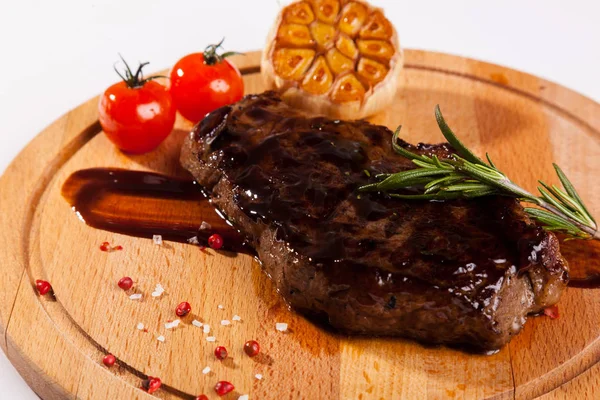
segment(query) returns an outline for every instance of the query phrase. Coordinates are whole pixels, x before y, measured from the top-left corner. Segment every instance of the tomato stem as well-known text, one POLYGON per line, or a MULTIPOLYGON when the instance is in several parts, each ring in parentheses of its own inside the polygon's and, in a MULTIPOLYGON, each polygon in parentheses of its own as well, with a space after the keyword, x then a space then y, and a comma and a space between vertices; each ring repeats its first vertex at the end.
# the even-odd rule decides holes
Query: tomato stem
POLYGON ((220 54, 218 52, 219 49, 222 49, 222 45, 225 39, 224 37, 218 44, 214 44, 208 45, 205 49, 203 53, 204 59, 204 63, 207 65, 213 65, 221 62, 226 58, 235 55, 243 55, 245 54, 233 51, 227 52, 220 54))
POLYGON ((143 68, 150 63, 148 62, 140 63, 137 70, 135 74, 133 74, 131 69, 128 64, 125 60, 119 52, 121 60, 125 66, 124 76, 120 73, 116 67, 117 62, 113 66, 114 70, 119 76, 126 84, 129 88, 134 89, 143 87, 145 83, 154 79, 161 78, 168 78, 167 76, 159 75, 149 77, 144 80, 143 73, 143 68))

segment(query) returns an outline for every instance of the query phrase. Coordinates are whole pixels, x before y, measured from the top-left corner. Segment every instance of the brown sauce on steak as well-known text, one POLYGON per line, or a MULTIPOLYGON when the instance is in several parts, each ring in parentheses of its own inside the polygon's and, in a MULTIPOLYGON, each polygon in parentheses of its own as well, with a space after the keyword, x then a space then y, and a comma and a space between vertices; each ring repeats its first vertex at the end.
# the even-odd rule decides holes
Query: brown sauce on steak
MULTIPOLYGON (((248 238, 280 293, 292 307, 306 315, 318 313, 325 316, 332 326, 347 333, 405 336, 429 343, 468 344, 487 350, 499 348, 521 329, 528 314, 535 314, 557 302, 568 281, 567 267, 556 237, 533 224, 517 201, 503 197, 488 197, 468 201, 432 202, 391 199, 385 194, 356 192, 357 187, 372 180, 375 174, 412 169, 414 164, 392 151, 390 129, 363 121, 339 121, 305 115, 283 102, 276 93, 268 92, 258 95, 249 95, 234 105, 213 112, 188 136, 182 148, 181 163, 206 190, 209 197, 248 238)), ((447 144, 414 146, 399 140, 398 145, 416 152, 450 158, 452 150, 447 144)))

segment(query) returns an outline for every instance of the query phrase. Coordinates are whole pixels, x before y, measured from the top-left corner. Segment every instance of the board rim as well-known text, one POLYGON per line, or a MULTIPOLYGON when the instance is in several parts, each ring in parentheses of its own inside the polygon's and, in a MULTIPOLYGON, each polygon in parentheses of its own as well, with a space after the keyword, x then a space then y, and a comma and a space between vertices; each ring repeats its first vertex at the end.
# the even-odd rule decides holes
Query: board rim
MULTIPOLYGON (((50 167, 45 164, 43 169, 35 170, 30 191, 24 197, 30 200, 31 207, 20 222, 24 237, 3 248, 0 241, 0 252, 6 260, 11 258, 12 262, 3 263, 5 269, 9 263, 16 271, 22 271, 6 321, 3 317, 7 310, 0 309, 0 346, 28 383, 43 398, 61 398, 71 395, 63 382, 54 382, 55 385, 40 385, 48 376, 48 371, 33 362, 29 352, 23 351, 10 341, 10 325, 14 318, 19 318, 12 310, 19 294, 23 291, 28 291, 28 296, 37 297, 32 287, 27 289, 26 284, 32 282, 33 277, 27 277, 27 255, 29 245, 28 226, 31 222, 48 183, 52 180, 53 175, 74 154, 102 130, 96 117, 88 117, 82 128, 74 132, 68 132, 70 115, 85 111, 95 110, 98 99, 96 96, 61 116, 28 143, 6 169, 0 180, 0 191, 8 188, 7 180, 10 175, 23 167, 24 160, 37 151, 36 146, 54 134, 57 125, 64 124, 63 133, 68 141, 52 154, 50 167)), ((459 60, 468 64, 477 64, 487 71, 496 70, 525 79, 535 79, 544 85, 559 93, 561 99, 578 98, 588 104, 594 111, 588 114, 600 113, 600 105, 590 98, 555 83, 533 75, 497 65, 468 58, 441 53, 416 50, 405 50, 407 62, 404 68, 424 70, 434 73, 444 73, 475 80, 501 88, 542 103, 564 114, 600 138, 600 121, 591 121, 587 118, 580 117, 576 110, 571 108, 573 101, 563 104, 551 100, 542 93, 535 93, 527 87, 514 84, 511 79, 510 84, 495 81, 487 75, 443 68, 443 64, 449 64, 449 60, 459 60)), ((547 380, 558 373, 569 377, 561 383, 541 392, 531 387, 535 382, 527 382, 518 387, 513 384, 512 395, 516 395, 517 390, 531 391, 532 395, 538 396, 552 391, 587 371, 595 365, 600 357, 600 341, 597 337, 584 351, 593 351, 592 357, 576 370, 568 371, 569 365, 577 363, 580 353, 564 364, 539 378, 547 380)), ((238 56, 234 61, 250 74, 257 74, 260 70, 256 65, 244 66, 251 60, 260 59, 260 52, 251 52, 246 59, 238 56)), ((114 374, 104 370, 109 379, 120 380, 114 374)), ((98 362, 82 354, 82 356, 94 363, 98 362)), ((0 307, 5 306, 0 301, 0 307)))

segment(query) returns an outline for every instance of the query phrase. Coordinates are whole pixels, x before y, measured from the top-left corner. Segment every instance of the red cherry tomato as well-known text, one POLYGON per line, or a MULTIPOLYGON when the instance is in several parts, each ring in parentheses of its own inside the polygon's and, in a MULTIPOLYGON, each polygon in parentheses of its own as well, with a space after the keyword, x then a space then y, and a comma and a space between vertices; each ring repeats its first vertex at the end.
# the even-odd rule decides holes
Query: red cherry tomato
POLYGON ((176 116, 176 110, 169 92, 166 87, 152 80, 153 78, 143 79, 141 69, 149 63, 142 63, 134 76, 125 62, 126 68, 125 77, 119 74, 123 78, 122 82, 117 83, 108 88, 100 98, 99 107, 99 121, 108 138, 122 151, 137 154, 148 152, 156 148, 172 131, 176 116))
POLYGON ((234 103, 241 99, 244 93, 244 86, 242 77, 239 71, 232 63, 224 58, 235 53, 216 54, 222 43, 215 45, 209 45, 203 53, 195 53, 187 55, 178 61, 173 67, 170 74, 170 91, 178 111, 187 119, 195 123, 203 119, 206 114, 225 105, 234 103))

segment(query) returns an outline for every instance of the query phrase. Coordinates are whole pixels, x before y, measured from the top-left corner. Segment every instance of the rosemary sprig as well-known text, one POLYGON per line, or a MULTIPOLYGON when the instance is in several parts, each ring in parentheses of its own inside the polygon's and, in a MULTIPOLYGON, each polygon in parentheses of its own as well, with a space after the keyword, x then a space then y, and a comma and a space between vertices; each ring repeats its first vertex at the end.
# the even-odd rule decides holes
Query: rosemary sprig
POLYGON ((392 197, 411 200, 448 200, 462 198, 473 198, 491 195, 502 195, 512 197, 526 203, 534 204, 540 208, 525 207, 527 214, 538 222, 546 229, 552 231, 560 231, 575 239, 593 239, 600 240, 597 224, 568 178, 558 165, 553 164, 558 177, 562 184, 562 188, 539 181, 540 196, 535 196, 514 183, 496 167, 487 153, 486 162, 479 158, 461 142, 446 123, 438 106, 435 107, 435 114, 438 125, 443 135, 457 152, 450 158, 416 154, 399 145, 398 140, 401 127, 396 130, 392 139, 392 145, 395 152, 411 160, 417 168, 396 173, 375 175, 377 182, 360 187, 359 191, 379 191, 388 193, 392 197), (420 193, 414 194, 398 193, 397 190, 406 188, 418 189, 420 193))

